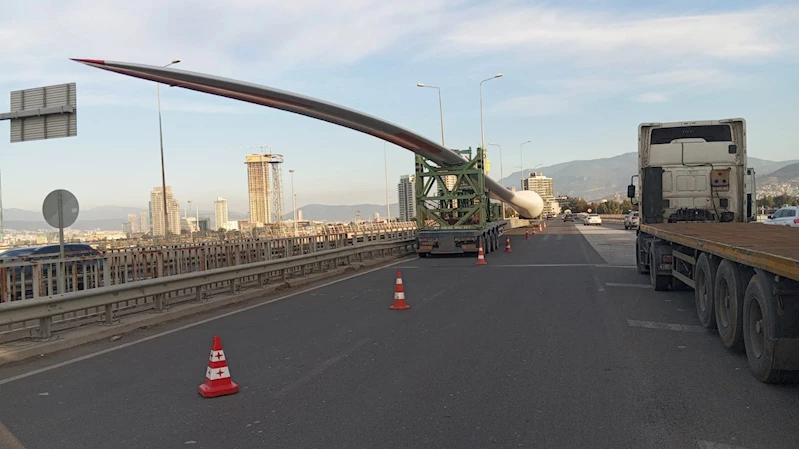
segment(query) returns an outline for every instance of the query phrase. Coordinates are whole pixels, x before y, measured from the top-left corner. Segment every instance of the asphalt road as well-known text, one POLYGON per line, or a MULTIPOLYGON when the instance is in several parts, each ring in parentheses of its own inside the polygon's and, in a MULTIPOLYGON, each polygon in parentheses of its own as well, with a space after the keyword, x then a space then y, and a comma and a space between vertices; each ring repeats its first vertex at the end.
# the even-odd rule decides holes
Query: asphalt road
MULTIPOLYGON (((621 242, 620 224, 589 229, 592 244, 583 235, 582 225, 552 221, 550 228, 526 241, 522 231, 511 236, 512 253, 489 253, 486 266, 476 266, 472 257, 414 259, 400 264, 410 311, 390 311, 396 268, 386 268, 290 298, 25 377, 25 372, 47 364, 41 361, 0 370, 0 446, 31 448, 488 448, 699 448, 794 449, 799 446, 799 385, 773 386, 761 384, 748 373, 745 355, 724 350, 716 335, 698 330, 691 293, 653 292, 631 266, 608 262, 602 253, 615 258, 612 244, 602 246, 603 235, 621 242), (221 335, 232 376, 242 390, 236 395, 212 399, 200 398, 195 389, 203 381, 213 334, 221 335), (20 374, 24 377, 3 384, 1 379, 20 374)), ((86 348, 59 355, 59 361, 86 354, 86 348)))

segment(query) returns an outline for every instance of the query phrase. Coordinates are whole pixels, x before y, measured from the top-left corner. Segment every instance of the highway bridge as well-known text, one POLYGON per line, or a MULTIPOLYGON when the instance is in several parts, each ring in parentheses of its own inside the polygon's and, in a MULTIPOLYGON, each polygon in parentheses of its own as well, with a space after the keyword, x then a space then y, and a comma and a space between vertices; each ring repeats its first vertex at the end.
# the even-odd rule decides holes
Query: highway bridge
MULTIPOLYGON (((634 233, 615 223, 594 227, 551 220, 547 229, 525 238, 525 227, 509 231, 512 251, 487 254, 485 266, 477 266, 473 257, 416 258, 395 242, 365 242, 372 257, 349 254, 339 273, 314 283, 266 293, 256 288, 226 294, 242 301, 114 336, 114 330, 131 319, 54 332, 58 340, 9 342, 0 346, 0 362, 8 362, 18 353, 61 343, 65 350, 0 365, 0 448, 329 448, 696 448, 795 449, 799 391, 796 385, 761 384, 748 372, 745 354, 724 350, 717 336, 702 329, 697 322, 692 292, 654 292, 634 267, 634 233), (196 393, 204 379, 213 335, 221 336, 231 377, 241 388, 237 394, 209 399, 196 393), (391 311, 397 269, 401 270, 409 310, 391 311), (77 346, 69 345, 99 331, 108 338, 77 346)), ((156 288, 165 279, 150 279, 146 288, 156 288)), ((136 316, 161 316, 157 311, 136 316)))

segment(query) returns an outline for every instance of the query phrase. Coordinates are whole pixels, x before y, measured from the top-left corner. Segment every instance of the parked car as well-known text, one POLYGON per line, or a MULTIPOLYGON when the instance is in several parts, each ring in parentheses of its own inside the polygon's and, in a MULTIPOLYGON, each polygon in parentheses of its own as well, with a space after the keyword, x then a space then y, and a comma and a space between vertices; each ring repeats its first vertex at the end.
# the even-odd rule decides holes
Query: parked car
POLYGON ((624 218, 624 225, 625 229, 638 228, 640 221, 640 216, 638 211, 632 211, 624 218))
POLYGON ((795 227, 799 227, 799 206, 786 206, 778 210, 772 215, 768 216, 767 220, 764 221, 764 224, 773 225, 778 225, 795 227))
POLYGON ((597 214, 589 214, 583 219, 584 225, 601 225, 602 221, 601 217, 597 214))

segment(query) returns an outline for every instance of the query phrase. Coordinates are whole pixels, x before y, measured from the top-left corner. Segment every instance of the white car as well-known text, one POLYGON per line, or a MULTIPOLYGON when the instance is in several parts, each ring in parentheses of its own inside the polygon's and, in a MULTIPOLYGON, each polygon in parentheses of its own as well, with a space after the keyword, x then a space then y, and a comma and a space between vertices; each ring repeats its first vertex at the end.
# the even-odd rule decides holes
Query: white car
POLYGON ((589 214, 585 217, 583 221, 585 226, 590 225, 601 225, 602 221, 601 217, 597 214, 589 214))
POLYGON ((774 214, 769 216, 770 217, 762 223, 770 225, 778 225, 795 227, 799 227, 799 206, 787 206, 777 210, 774 214))
POLYGON ((637 228, 640 223, 640 217, 638 211, 631 211, 628 215, 624 220, 624 228, 626 229, 637 228))

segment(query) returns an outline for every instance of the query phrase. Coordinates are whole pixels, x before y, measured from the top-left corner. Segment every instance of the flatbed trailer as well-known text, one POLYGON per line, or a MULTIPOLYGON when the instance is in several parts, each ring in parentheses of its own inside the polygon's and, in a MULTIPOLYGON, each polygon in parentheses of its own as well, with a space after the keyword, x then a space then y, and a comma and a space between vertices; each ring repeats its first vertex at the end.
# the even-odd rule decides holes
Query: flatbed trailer
POLYGON ((417 231, 417 253, 422 257, 433 255, 478 253, 479 247, 482 243, 485 254, 498 250, 500 245, 500 237, 508 223, 505 219, 486 223, 482 229, 455 229, 451 228, 433 229, 426 229, 417 231))
POLYGON ((799 371, 799 229, 755 223, 737 223, 678 222, 641 224, 636 243, 636 262, 639 273, 649 274, 651 285, 657 290, 694 290, 697 313, 701 325, 709 330, 717 329, 724 345, 730 349, 745 350, 751 370, 760 381, 772 383, 783 381, 790 371, 799 371))

